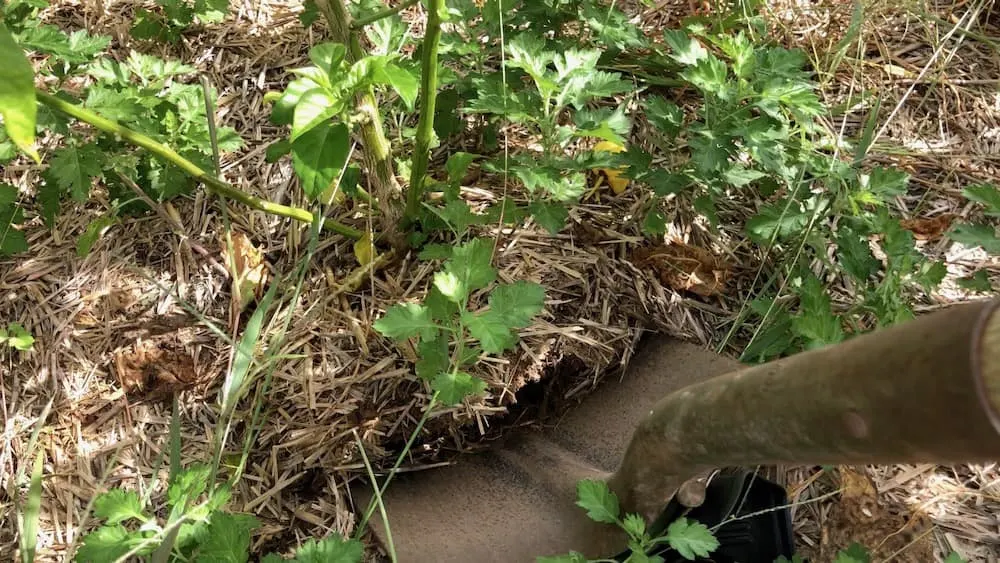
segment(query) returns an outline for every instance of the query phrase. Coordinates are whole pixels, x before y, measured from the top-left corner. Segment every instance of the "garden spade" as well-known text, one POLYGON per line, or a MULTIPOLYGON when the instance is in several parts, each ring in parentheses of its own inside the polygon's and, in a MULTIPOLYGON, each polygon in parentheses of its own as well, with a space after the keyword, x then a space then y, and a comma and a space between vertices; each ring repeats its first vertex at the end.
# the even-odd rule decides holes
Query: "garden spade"
POLYGON ((668 503, 698 506, 701 481, 715 469, 767 465, 950 463, 1000 460, 1000 314, 996 302, 984 301, 952 307, 905 323, 769 363, 748 367, 693 345, 663 337, 649 338, 619 381, 606 382, 552 426, 543 430, 517 433, 487 453, 465 455, 451 466, 398 476, 383 496, 386 518, 373 518, 374 535, 385 545, 391 544, 401 562, 520 562, 576 550, 593 557, 611 557, 625 550, 625 539, 613 526, 591 522, 576 504, 576 483, 582 479, 605 479, 626 512, 639 514, 651 522, 661 516, 668 503))

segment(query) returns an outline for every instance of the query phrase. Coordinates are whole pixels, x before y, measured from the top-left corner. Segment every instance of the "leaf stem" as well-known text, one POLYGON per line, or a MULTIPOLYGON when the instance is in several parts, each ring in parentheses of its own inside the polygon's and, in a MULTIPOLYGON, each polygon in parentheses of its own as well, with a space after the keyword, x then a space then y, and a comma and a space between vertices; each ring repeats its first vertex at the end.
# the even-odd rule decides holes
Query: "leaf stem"
POLYGON ((353 30, 357 30, 377 21, 394 15, 418 3, 419 0, 407 0, 394 7, 387 8, 374 14, 351 21, 350 28, 353 30))
MULTIPOLYGON (((36 96, 39 102, 55 110, 87 123, 101 131, 113 135, 145 150, 162 160, 174 165, 204 185, 215 194, 244 204, 253 209, 303 222, 309 223, 313 222, 313 214, 305 209, 283 205, 262 199, 242 191, 211 175, 169 147, 143 134, 130 129, 87 109, 59 98, 41 90, 36 90, 36 96)), ((361 231, 331 220, 324 220, 324 228, 352 239, 359 239, 364 235, 361 231)))
POLYGON ((441 33, 441 13, 445 8, 444 0, 428 0, 426 31, 422 46, 421 103, 411 170, 410 184, 406 194, 406 205, 404 218, 408 223, 416 219, 424 194, 424 183, 429 161, 430 145, 434 132, 433 128, 438 82, 438 50, 441 33))

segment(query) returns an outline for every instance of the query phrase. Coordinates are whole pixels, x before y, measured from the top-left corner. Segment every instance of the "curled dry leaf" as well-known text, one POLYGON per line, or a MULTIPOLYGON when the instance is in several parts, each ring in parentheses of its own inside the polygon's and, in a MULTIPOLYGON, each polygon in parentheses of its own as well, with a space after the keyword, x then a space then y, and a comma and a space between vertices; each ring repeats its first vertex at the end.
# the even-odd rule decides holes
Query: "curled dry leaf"
POLYGON ((133 344, 114 353, 113 364, 124 391, 131 396, 146 400, 161 400, 170 398, 175 392, 180 392, 197 384, 198 380, 194 362, 191 356, 184 348, 176 332, 158 337, 136 340, 133 344))
POLYGON ((921 240, 932 240, 941 237, 949 228, 955 216, 947 213, 930 218, 917 218, 901 220, 900 224, 902 228, 911 231, 916 239, 921 240))
POLYGON ((252 301, 262 296, 267 279, 267 271, 261 251, 254 246, 247 235, 239 232, 232 232, 230 237, 231 241, 231 247, 224 238, 221 243, 222 249, 222 257, 232 277, 232 301, 235 309, 241 311, 252 301))
POLYGON ((358 261, 361 266, 367 266, 377 257, 377 253, 375 249, 370 230, 362 236, 362 238, 356 241, 353 246, 354 253, 358 261))
POLYGON ((642 247, 635 250, 632 255, 632 261, 637 267, 654 271, 663 284, 679 291, 688 291, 706 297, 721 294, 730 275, 730 268, 721 260, 707 250, 678 241, 674 241, 668 244, 642 247))

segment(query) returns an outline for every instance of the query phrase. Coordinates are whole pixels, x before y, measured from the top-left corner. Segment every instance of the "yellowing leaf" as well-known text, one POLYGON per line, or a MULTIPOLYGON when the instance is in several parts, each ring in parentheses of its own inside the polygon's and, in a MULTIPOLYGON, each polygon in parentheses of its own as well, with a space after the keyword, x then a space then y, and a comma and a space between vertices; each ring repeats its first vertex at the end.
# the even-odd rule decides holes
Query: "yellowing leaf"
POLYGON ((232 290, 232 300, 235 307, 241 311, 253 300, 261 296, 267 277, 267 272, 262 253, 257 249, 246 235, 235 231, 231 236, 231 248, 224 240, 222 246, 222 257, 233 279, 232 290))
MULTIPOLYGON (((600 182, 602 177, 611 188, 616 195, 621 195, 626 189, 628 185, 628 180, 623 173, 625 168, 616 169, 602 168, 597 168, 599 181, 594 187, 596 188, 600 186, 600 182)), ((620 153, 626 150, 623 145, 609 141, 602 141, 594 147, 594 151, 599 152, 620 153)))
POLYGON ((367 266, 374 260, 377 255, 370 232, 365 232, 362 238, 356 241, 353 247, 354 253, 358 261, 361 266, 367 266))

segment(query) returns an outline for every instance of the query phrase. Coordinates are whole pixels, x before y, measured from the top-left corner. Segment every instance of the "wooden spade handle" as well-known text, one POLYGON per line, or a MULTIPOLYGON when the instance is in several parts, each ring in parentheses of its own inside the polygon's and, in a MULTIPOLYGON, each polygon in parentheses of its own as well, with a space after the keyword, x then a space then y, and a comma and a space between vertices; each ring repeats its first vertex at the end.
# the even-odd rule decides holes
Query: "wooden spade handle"
POLYGON ((651 520, 685 480, 714 467, 777 464, 955 463, 1000 460, 1000 302, 983 302, 957 306, 838 344, 740 370, 686 387, 661 399, 634 433, 619 470, 608 481, 627 512, 638 512, 651 520))

